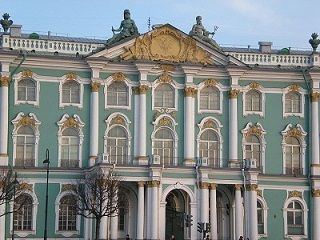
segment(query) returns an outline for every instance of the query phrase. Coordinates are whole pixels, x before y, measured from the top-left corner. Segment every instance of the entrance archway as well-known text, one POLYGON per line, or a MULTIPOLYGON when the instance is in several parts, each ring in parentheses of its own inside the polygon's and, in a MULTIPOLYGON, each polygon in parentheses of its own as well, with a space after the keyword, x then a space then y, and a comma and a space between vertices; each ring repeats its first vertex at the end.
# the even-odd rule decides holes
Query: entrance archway
POLYGON ((231 207, 230 200, 225 192, 218 190, 217 193, 217 220, 218 218, 217 224, 217 228, 218 240, 224 240, 231 239, 231 218, 232 220, 231 207))

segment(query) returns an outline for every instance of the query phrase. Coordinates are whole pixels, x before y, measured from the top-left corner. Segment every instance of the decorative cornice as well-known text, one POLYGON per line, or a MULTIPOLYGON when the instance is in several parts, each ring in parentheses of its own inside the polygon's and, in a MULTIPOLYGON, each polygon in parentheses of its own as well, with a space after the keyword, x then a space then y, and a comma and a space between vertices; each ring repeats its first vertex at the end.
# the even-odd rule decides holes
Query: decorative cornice
POLYGON ((218 81, 214 79, 208 79, 204 81, 204 85, 207 87, 212 87, 217 85, 218 83, 218 81))
POLYGON ((146 183, 147 187, 159 187, 160 185, 160 181, 154 180, 150 181, 147 181, 146 183))
POLYGON ((114 81, 124 81, 126 78, 125 74, 121 72, 117 72, 115 73, 114 73, 110 76, 112 77, 114 81))
POLYGON ((146 183, 143 181, 138 181, 137 183, 138 187, 144 187, 146 183))
POLYGON ((249 88, 252 89, 256 89, 260 88, 260 84, 259 84, 256 82, 252 82, 249 84, 249 88))
POLYGON ((298 92, 299 92, 300 87, 296 84, 292 84, 294 85, 289 86, 289 91, 298 92))
POLYGON ((241 190, 242 185, 240 184, 235 184, 234 186, 235 190, 241 190))
POLYGON ((295 191, 289 191, 289 195, 288 193, 289 198, 293 197, 297 197, 302 198, 302 192, 294 190, 295 191))
POLYGON ((320 97, 320 93, 318 92, 313 92, 310 94, 311 100, 311 102, 315 102, 319 101, 320 97))
POLYGON ((200 182, 199 184, 199 188, 202 189, 209 189, 210 183, 204 182, 200 182))
POLYGON ((9 85, 9 81, 10 81, 8 76, 1 76, 0 79, 0 87, 8 87, 9 85))
POLYGON ((183 90, 185 91, 185 96, 188 97, 195 97, 197 93, 198 90, 196 88, 192 87, 187 87, 183 90))
POLYGON ((97 82, 91 82, 90 86, 91 84, 91 91, 94 92, 98 92, 100 87, 101 87, 101 83, 97 82))
POLYGON ((70 191, 76 191, 76 185, 72 184, 62 184, 61 188, 61 192, 70 191))
POLYGON ((23 70, 21 74, 21 78, 32 78, 33 76, 33 72, 29 69, 25 69, 27 70, 23 70))
POLYGON ((246 191, 257 191, 258 187, 258 185, 256 184, 246 184, 246 189, 245 187, 246 191))
POLYGON ((125 125, 125 121, 122 116, 118 115, 116 116, 113 118, 112 117, 111 124, 116 124, 125 125))
POLYGON ((240 90, 238 89, 231 89, 229 92, 229 98, 237 98, 240 93, 240 90))
POLYGON ((312 189, 312 197, 320 197, 320 189, 312 189))
POLYGON ((21 126, 31 126, 35 127, 36 121, 33 117, 29 116, 23 116, 19 121, 17 125, 17 128, 21 126))
POLYGON ((69 127, 77 128, 79 127, 79 123, 78 122, 76 118, 75 120, 75 118, 71 116, 67 118, 63 123, 63 127, 66 128, 71 128, 69 127))
POLYGON ((72 81, 76 80, 78 76, 77 75, 76 73, 72 72, 68 73, 66 75, 66 80, 68 81, 72 81))

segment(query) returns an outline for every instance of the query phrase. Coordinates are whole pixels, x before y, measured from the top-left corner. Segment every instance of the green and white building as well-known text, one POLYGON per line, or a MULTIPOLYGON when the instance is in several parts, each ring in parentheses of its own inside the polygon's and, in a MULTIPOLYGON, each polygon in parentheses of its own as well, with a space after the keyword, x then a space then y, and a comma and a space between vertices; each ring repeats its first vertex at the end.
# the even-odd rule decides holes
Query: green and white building
MULTIPOLYGON (((18 172, 19 182, 23 183, 27 199, 21 213, 0 218, 0 240, 11 239, 13 227, 15 239, 42 239, 44 230, 46 177, 46 169, 43 164, 47 148, 50 153, 48 239, 93 239, 94 221, 77 216, 73 207, 67 199, 72 196, 72 188, 83 175, 95 169, 113 169, 121 178, 120 194, 125 196, 117 217, 102 219, 101 235, 103 239, 124 239, 127 234, 133 239, 168 239, 173 234, 179 239, 202 239, 197 229, 198 223, 211 223, 210 239, 238 240, 241 235, 253 239, 320 239, 320 177, 319 140, 320 58, 319 52, 272 49, 272 42, 259 42, 259 49, 247 48, 218 48, 207 42, 194 38, 167 23, 137 37, 130 37, 108 47, 100 40, 65 37, 22 34, 20 25, 12 25, 9 33, 1 33, 0 61, 1 69, 0 92, 0 164, 2 169, 12 166, 18 172), (193 226, 187 226, 184 217, 191 216, 193 226)), ((1 206, 1 211, 10 210, 13 205, 1 206)))

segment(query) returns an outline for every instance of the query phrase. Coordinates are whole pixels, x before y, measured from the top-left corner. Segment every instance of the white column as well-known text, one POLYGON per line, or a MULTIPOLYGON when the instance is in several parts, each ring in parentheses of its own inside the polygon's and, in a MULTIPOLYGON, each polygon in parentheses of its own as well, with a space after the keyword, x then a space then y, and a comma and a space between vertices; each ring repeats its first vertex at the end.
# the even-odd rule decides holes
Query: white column
POLYGON ((138 110, 139 110, 138 133, 138 151, 137 151, 139 163, 143 164, 147 164, 146 143, 146 125, 147 127, 146 120, 146 94, 148 89, 148 85, 140 85, 137 90, 137 92, 139 95, 139 102, 138 100, 139 105, 138 110))
POLYGON ((257 216, 257 194, 256 189, 257 191, 257 185, 255 184, 248 184, 246 187, 247 192, 248 204, 245 206, 249 207, 245 210, 248 215, 248 223, 247 221, 248 227, 247 225, 248 229, 247 237, 251 240, 256 240, 258 239, 258 235, 257 216))
POLYGON ((99 233, 100 239, 107 239, 108 237, 108 217, 103 217, 101 220, 100 224, 100 228, 99 233))
POLYGON ((98 151, 99 131, 99 91, 100 83, 96 82, 92 82, 91 85, 91 89, 90 110, 90 159, 89 166, 93 166, 98 155, 98 151))
POLYGON ((145 209, 144 202, 144 182, 138 182, 138 200, 137 219, 137 234, 136 238, 137 240, 141 240, 144 239, 144 207, 145 209))
POLYGON ((235 235, 236 239, 239 239, 240 236, 243 236, 243 209, 241 193, 241 185, 235 185, 235 235))
POLYGON ((209 223, 209 188, 208 190, 209 184, 205 182, 202 182, 198 185, 200 185, 201 193, 200 210, 201 214, 200 215, 200 222, 209 223))
POLYGON ((116 240, 118 237, 118 216, 112 216, 114 217, 110 217, 110 239, 112 240, 116 240))
POLYGON ((211 183, 213 184, 210 185, 210 215, 211 233, 211 240, 217 240, 218 237, 217 232, 217 215, 216 198, 216 184, 211 183))
POLYGON ((193 217, 193 225, 191 227, 191 240, 197 239, 197 233, 198 235, 197 228, 198 216, 198 212, 197 212, 199 204, 198 204, 194 202, 192 203, 190 203, 191 213, 191 214, 193 217))
POLYGON ((239 93, 239 90, 233 89, 229 91, 230 103, 229 122, 229 158, 230 164, 237 163, 238 159, 238 129, 237 122, 238 124, 237 118, 238 120, 237 109, 237 97, 239 93))
POLYGON ((316 96, 314 92, 313 94, 315 95, 311 95, 312 107, 312 132, 311 130, 312 136, 312 148, 311 146, 312 152, 312 164, 318 164, 320 163, 319 160, 319 119, 318 102, 319 98, 318 93, 316 96))
MULTIPOLYGON (((6 216, 2 216, 1 218, 0 216, 0 240, 5 240, 5 220, 6 216)), ((5 204, 1 204, 3 205, 0 205, 0 215, 4 213, 5 211, 5 204)))
POLYGON ((196 96, 197 91, 195 88, 191 87, 186 87, 185 89, 184 110, 184 118, 185 122, 184 127, 184 164, 187 165, 194 165, 195 161, 195 157, 194 146, 195 142, 194 139, 195 139, 194 132, 195 118, 194 120, 195 114, 195 101, 194 97, 196 96))
MULTIPOLYGON (((90 218, 84 218, 84 240, 94 239, 93 238, 92 233, 92 219, 90 218)), ((86 215, 88 215, 88 211, 86 211, 86 215)))
POLYGON ((4 74, 3 72, 0 78, 0 137, 0 166, 7 166, 8 164, 8 154, 7 150, 8 142, 8 93, 9 77, 7 76, 3 76, 4 74))
POLYGON ((312 193, 313 199, 313 212, 312 210, 313 218, 313 222, 312 226, 313 230, 313 234, 312 232, 313 238, 311 239, 320 239, 320 202, 320 189, 313 189, 312 193))
POLYGON ((151 224, 151 228, 150 239, 153 240, 159 239, 158 228, 159 230, 159 223, 158 221, 159 217, 158 190, 160 182, 158 181, 151 181, 149 182, 148 182, 151 192, 151 222, 147 224, 151 224))

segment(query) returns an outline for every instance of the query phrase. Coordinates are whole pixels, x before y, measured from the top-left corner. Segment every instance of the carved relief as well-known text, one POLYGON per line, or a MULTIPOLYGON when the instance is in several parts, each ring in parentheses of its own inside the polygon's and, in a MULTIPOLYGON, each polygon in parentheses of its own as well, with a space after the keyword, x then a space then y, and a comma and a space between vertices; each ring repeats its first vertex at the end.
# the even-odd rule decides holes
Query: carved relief
POLYGON ((142 36, 137 38, 133 46, 126 48, 125 53, 121 55, 121 58, 125 60, 132 59, 140 59, 156 61, 183 62, 187 62, 206 64, 212 64, 210 57, 207 52, 200 48, 196 46, 196 41, 192 38, 188 36, 184 37, 178 32, 171 28, 165 26, 157 29, 150 34, 146 34, 142 36))
POLYGON ((35 119, 31 116, 23 116, 19 121, 17 125, 17 128, 21 126, 31 126, 35 127, 35 123, 36 123, 35 119))
POLYGON ((118 115, 111 120, 111 124, 116 124, 125 125, 125 122, 123 118, 119 115, 118 115))
POLYGON ((236 191, 237 190, 241 190, 241 186, 243 185, 237 184, 234 185, 236 191))
POLYGON ((212 190, 216 190, 217 186, 217 184, 213 183, 210 184, 210 189, 212 190))
POLYGON ((309 95, 311 96, 311 101, 314 102, 319 101, 320 97, 320 93, 318 92, 313 92, 309 95))
POLYGON ((289 86, 289 91, 299 92, 300 87, 296 84, 292 84, 294 85, 289 86))
POLYGON ((298 137, 296 138, 302 137, 302 131, 299 129, 295 127, 293 128, 291 128, 287 133, 287 137, 298 137))
POLYGON ((171 119, 167 117, 164 117, 160 119, 158 125, 161 126, 170 126, 171 124, 171 119))
POLYGON ((114 73, 111 75, 114 81, 124 81, 126 78, 125 74, 121 72, 118 72, 114 73))
POLYGON ((292 197, 297 197, 302 198, 302 192, 294 190, 295 191, 289 191, 289 198, 292 197))
POLYGON ((7 76, 1 76, 0 79, 0 87, 4 87, 4 86, 8 87, 9 85, 9 77, 7 76))
POLYGON ((185 90, 185 96, 188 97, 195 97, 197 93, 198 90, 196 88, 192 87, 187 87, 183 90, 185 90))
POLYGON ((240 90, 236 89, 231 89, 229 92, 229 98, 237 98, 240 92, 240 90))
POLYGON ((246 189, 245 187, 246 191, 257 191, 258 187, 258 185, 256 184, 246 184, 246 189))
POLYGON ((175 67, 173 65, 169 64, 160 64, 160 69, 161 69, 165 72, 174 71, 175 69, 175 67))
POLYGON ((260 88, 260 84, 259 84, 256 82, 251 82, 249 85, 250 89, 256 89, 260 88))
POLYGON ((69 72, 71 73, 67 73, 66 76, 66 80, 68 80, 69 82, 69 80, 73 81, 77 79, 77 74, 73 72, 69 72))
POLYGON ((159 116, 163 114, 167 114, 171 116, 174 119, 176 119, 176 112, 168 109, 166 108, 160 108, 162 109, 157 109, 154 115, 154 120, 156 120, 159 116))
POLYGON ((216 125, 215 124, 213 121, 213 120, 210 119, 208 120, 203 124, 203 128, 215 128, 216 125))
POLYGON ((98 92, 100 87, 101 87, 101 84, 98 82, 91 82, 91 91, 94 92, 98 92))
POLYGON ((312 196, 315 197, 320 197, 320 189, 312 189, 312 196))
POLYGON ((27 69, 28 70, 23 70, 21 74, 21 78, 32 78, 33 76, 33 72, 31 70, 27 69))
POLYGON ((204 81, 204 84, 206 87, 210 87, 208 86, 212 87, 217 85, 219 83, 215 80, 213 79, 208 79, 204 81))
POLYGON ((145 183, 144 181, 141 181, 137 182, 138 187, 144 187, 145 183))
POLYGON ((202 189, 209 189, 210 183, 204 182, 200 182, 199 184, 199 188, 202 189))
POLYGON ((77 121, 74 117, 69 117, 64 121, 63 126, 65 128, 71 128, 69 127, 78 128, 79 126, 79 125, 77 121))
POLYGON ((262 134, 262 130, 259 126, 253 125, 255 126, 251 126, 248 130, 245 135, 246 137, 252 135, 261 136, 262 134))
POLYGON ((150 181, 147 181, 146 183, 147 187, 159 187, 160 185, 160 181, 154 180, 150 181))
POLYGON ((166 72, 164 73, 163 74, 159 76, 159 78, 158 82, 164 83, 168 83, 172 82, 173 78, 172 80, 172 77, 166 72))

